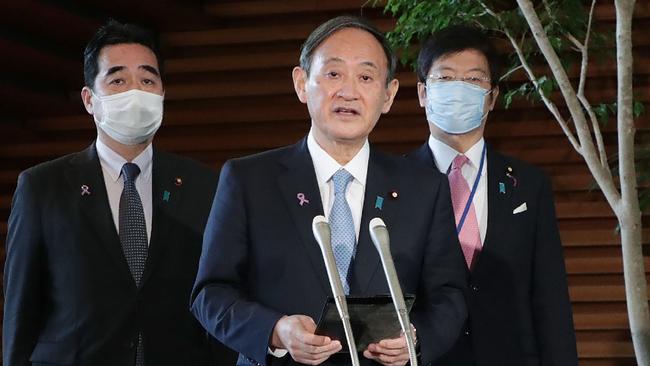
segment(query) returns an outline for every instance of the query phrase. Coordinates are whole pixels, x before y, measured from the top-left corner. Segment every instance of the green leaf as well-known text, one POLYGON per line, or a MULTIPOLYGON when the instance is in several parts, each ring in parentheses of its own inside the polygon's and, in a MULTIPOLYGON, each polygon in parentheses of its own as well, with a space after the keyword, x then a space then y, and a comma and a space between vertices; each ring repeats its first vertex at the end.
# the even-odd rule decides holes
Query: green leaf
POLYGON ((607 109, 605 105, 601 103, 593 109, 600 123, 605 126, 608 124, 609 120, 609 114, 607 109))
POLYGON ((547 97, 550 97, 551 94, 555 88, 555 83, 553 78, 550 78, 546 76, 541 76, 543 77, 538 78, 537 82, 539 90, 537 91, 547 97))
POLYGON ((557 36, 551 36, 550 38, 549 36, 549 41, 554 49, 558 52, 562 50, 563 44, 562 38, 561 38, 557 36))
POLYGON ((634 118, 638 118, 639 117, 645 113, 645 107, 643 103, 639 101, 634 101, 633 106, 633 112, 634 118))
POLYGON ((512 102, 513 98, 517 93, 518 92, 515 88, 515 90, 509 90, 504 94, 503 98, 504 108, 507 109, 509 108, 512 102))

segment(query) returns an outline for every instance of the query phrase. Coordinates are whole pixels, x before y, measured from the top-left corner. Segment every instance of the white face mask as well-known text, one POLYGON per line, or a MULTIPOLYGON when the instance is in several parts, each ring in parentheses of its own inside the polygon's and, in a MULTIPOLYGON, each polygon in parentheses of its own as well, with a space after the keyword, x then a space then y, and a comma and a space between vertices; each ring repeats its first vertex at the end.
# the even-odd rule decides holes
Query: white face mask
POLYGON ((92 93, 93 113, 95 121, 98 127, 116 141, 125 145, 133 145, 141 143, 153 136, 161 125, 163 114, 163 96, 136 89, 132 89, 125 92, 101 97, 92 93))
POLYGON ((426 110, 427 120, 435 125, 443 131, 449 134, 463 134, 471 131, 479 127, 487 115, 484 109, 486 96, 491 91, 469 83, 461 81, 438 82, 432 83, 427 80, 426 89, 426 110))

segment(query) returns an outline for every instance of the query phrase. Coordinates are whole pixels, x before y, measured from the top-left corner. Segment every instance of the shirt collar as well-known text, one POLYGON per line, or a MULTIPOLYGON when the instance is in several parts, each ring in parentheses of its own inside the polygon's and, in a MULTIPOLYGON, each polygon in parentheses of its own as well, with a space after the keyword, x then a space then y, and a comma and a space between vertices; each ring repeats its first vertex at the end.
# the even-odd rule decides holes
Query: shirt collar
MULTIPOLYGON (((446 174, 453 160, 458 154, 463 154, 441 141, 435 138, 431 135, 429 135, 428 144, 435 160, 436 165, 442 173, 446 174)), ((485 143, 484 138, 482 138, 474 144, 464 155, 468 158, 472 166, 476 169, 479 167, 484 145, 485 143)))
MULTIPOLYGON (((119 178, 123 165, 128 162, 120 155, 111 149, 98 138, 96 140, 96 148, 99 159, 106 172, 109 175, 105 179, 109 178, 112 182, 116 182, 119 178)), ((140 168, 141 172, 139 176, 146 181, 150 181, 152 172, 152 165, 153 151, 152 144, 149 144, 132 162, 136 164, 140 168)))
POLYGON ((323 149, 316 141, 311 130, 310 131, 307 138, 307 146, 313 162, 316 175, 319 186, 328 182, 331 178, 339 169, 343 168, 351 174, 357 182, 365 186, 367 174, 369 158, 369 144, 367 138, 362 147, 356 155, 346 165, 342 166, 323 149))

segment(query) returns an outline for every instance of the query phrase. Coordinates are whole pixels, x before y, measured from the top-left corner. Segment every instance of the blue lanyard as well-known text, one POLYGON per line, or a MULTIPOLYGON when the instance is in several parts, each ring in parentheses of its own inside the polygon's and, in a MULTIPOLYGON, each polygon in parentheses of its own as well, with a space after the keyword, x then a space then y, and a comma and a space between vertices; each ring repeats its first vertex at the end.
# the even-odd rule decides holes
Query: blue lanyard
MULTIPOLYGON (((457 234, 459 234, 464 224, 465 220, 470 208, 480 180, 481 179, 484 162, 486 155, 486 148, 487 144, 484 143, 482 154, 478 171, 477 176, 475 179, 470 195, 464 209, 463 213, 459 222, 457 226, 457 234)), ((451 165, 449 169, 448 175, 451 167, 451 165)))

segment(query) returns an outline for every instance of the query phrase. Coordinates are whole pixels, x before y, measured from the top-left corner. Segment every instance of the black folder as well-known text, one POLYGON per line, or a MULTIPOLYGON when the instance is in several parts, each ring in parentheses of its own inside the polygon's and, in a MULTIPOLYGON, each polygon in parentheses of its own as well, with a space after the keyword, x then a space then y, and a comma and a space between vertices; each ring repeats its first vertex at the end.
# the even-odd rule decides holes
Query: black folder
MULTIPOLYGON (((401 333, 401 328, 395 308, 390 295, 380 295, 369 297, 346 297, 351 326, 358 353, 363 352, 369 344, 377 342, 381 340, 399 337, 401 333)), ((317 325, 316 334, 324 335, 341 342, 342 346, 340 353, 349 353, 347 342, 342 321, 340 317, 333 297, 328 297, 317 325)), ((405 295, 405 302, 409 313, 415 300, 415 295, 405 295)))

